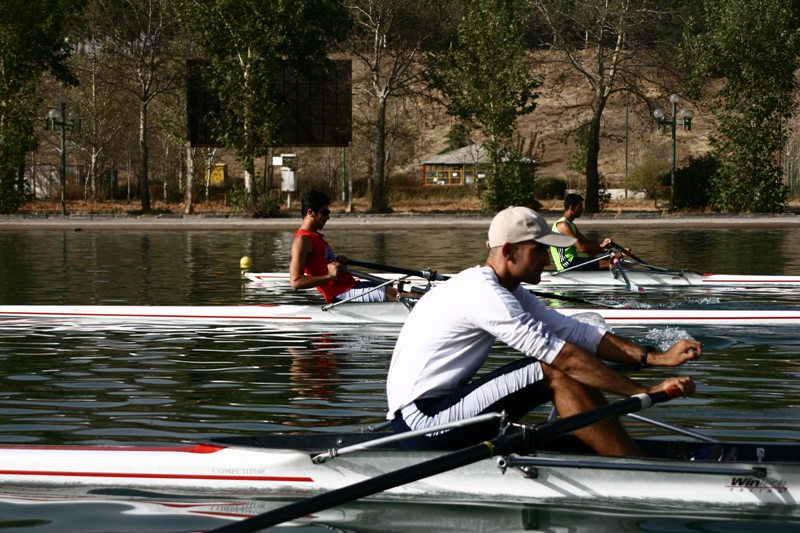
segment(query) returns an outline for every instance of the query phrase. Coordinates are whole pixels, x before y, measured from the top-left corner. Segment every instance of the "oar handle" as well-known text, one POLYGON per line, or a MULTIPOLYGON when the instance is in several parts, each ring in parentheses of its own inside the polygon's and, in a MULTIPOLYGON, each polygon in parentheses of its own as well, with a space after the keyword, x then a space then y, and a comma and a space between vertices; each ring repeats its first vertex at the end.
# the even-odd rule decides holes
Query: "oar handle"
POLYGON ((349 274, 355 277, 379 283, 385 283, 389 284, 394 282, 394 280, 363 272, 350 269, 350 268, 340 265, 338 270, 345 273, 349 274))
POLYGON ((348 259, 346 264, 377 270, 412 276, 416 276, 435 281, 443 281, 449 279, 449 276, 439 274, 433 270, 415 269, 410 269, 375 263, 348 259))
MULTIPOLYGON (((680 388, 676 386, 672 386, 660 392, 666 394, 667 398, 663 400, 659 400, 662 402, 667 401, 683 396, 683 393, 680 388)), ((661 394, 659 393, 653 393, 656 394, 661 394)))
POLYGON ((631 252, 630 248, 626 248, 621 246, 617 244, 612 242, 612 247, 623 253, 623 255, 627 255, 636 261, 640 263, 644 264, 646 263, 631 252))

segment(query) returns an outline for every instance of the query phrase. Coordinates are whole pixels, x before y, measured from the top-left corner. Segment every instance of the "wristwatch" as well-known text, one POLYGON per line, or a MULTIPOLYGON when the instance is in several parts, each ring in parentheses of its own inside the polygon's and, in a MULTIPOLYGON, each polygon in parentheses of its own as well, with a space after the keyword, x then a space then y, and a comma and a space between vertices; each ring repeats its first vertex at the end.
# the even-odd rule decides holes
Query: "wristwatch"
POLYGON ((656 348, 651 345, 646 345, 642 347, 641 360, 641 367, 645 367, 649 366, 647 362, 647 357, 650 352, 655 352, 656 348))

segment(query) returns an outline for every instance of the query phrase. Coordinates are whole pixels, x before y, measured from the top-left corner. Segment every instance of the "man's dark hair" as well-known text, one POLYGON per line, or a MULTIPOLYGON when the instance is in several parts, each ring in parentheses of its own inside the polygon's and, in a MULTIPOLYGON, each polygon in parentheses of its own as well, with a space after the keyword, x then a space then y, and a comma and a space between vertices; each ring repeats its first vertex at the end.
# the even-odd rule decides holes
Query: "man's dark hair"
POLYGON ((330 204, 330 199, 324 192, 317 190, 314 190, 307 192, 303 195, 301 203, 301 216, 305 217, 307 213, 308 209, 310 209, 315 212, 319 212, 323 207, 330 204))
POLYGON ((575 193, 570 193, 566 195, 564 202, 564 210, 567 211, 572 207, 576 206, 581 203, 584 202, 584 198, 580 195, 575 193))

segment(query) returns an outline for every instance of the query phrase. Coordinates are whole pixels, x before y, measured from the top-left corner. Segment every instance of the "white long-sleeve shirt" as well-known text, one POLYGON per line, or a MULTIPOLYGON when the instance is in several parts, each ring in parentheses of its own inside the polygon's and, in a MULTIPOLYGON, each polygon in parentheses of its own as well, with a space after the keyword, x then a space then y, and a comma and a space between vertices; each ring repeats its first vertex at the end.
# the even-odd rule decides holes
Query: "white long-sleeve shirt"
POLYGON ((570 318, 548 308, 521 285, 512 293, 499 284, 493 268, 476 266, 462 272, 433 289, 416 304, 402 329, 395 347, 387 379, 388 418, 392 420, 396 411, 418 399, 443 396, 470 382, 485 361, 495 340, 499 339, 526 355, 551 364, 568 340, 594 354, 606 330, 570 318))

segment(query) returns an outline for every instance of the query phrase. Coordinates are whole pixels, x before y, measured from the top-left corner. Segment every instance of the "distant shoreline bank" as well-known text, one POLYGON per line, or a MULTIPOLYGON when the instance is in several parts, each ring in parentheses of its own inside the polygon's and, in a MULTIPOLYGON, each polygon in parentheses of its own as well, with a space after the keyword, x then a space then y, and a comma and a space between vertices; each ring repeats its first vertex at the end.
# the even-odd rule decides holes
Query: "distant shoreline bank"
MULTIPOLYGON (((58 215, 18 215, 0 216, 0 231, 27 231, 56 230, 64 231, 101 230, 145 231, 150 230, 248 231, 267 230, 293 230, 300 226, 300 216, 257 219, 239 215, 174 215, 69 215, 65 217, 58 215)), ((697 229, 718 229, 730 227, 789 227, 800 226, 800 216, 793 213, 748 215, 705 214, 699 215, 663 215, 656 213, 625 213, 616 215, 585 215, 578 220, 579 228, 670 228, 691 227, 697 229)), ((326 226, 326 230, 347 229, 368 229, 379 230, 402 229, 426 229, 442 231, 450 227, 487 229, 493 216, 478 214, 397 214, 383 215, 361 214, 334 214, 326 226)), ((542 213, 551 224, 561 215, 554 213, 542 213)))

